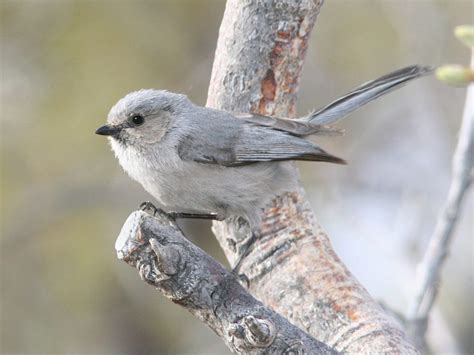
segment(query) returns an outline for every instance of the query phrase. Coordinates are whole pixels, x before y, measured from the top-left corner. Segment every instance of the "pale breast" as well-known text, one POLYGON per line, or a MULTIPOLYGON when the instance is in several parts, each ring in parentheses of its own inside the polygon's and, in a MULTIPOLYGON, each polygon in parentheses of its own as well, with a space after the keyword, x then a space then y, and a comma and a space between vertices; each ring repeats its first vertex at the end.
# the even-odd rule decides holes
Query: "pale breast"
POLYGON ((181 160, 173 149, 155 146, 153 150, 146 152, 139 152, 134 149, 125 147, 116 142, 112 143, 112 147, 121 165, 131 178, 137 181, 168 211, 191 212, 215 212, 225 216, 236 213, 250 215, 267 203, 267 198, 287 190, 291 191, 297 179, 292 168, 284 163, 261 163, 238 167, 225 167, 214 164, 207 164, 181 160))

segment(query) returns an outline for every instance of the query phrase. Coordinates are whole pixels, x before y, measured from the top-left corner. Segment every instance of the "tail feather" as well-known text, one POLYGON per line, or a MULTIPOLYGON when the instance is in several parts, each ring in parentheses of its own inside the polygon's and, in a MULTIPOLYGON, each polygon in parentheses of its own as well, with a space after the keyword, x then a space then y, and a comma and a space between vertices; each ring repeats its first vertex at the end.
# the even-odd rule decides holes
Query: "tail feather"
POLYGON ((348 163, 343 159, 338 157, 323 151, 324 152, 314 153, 308 153, 299 155, 293 158, 291 159, 293 160, 306 161, 316 161, 332 163, 345 165, 348 163))
POLYGON ((373 100, 397 88, 402 86, 409 81, 431 73, 433 68, 415 65, 397 70, 372 81, 370 81, 358 87, 354 90, 320 109, 313 112, 303 119, 317 125, 324 125, 333 123, 373 100))

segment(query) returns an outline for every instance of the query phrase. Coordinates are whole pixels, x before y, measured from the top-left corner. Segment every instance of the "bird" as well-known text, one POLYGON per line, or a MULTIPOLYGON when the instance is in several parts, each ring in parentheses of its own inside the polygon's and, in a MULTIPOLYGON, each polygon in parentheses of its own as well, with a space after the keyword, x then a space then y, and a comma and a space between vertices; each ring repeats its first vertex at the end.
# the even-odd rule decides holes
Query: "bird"
POLYGON ((220 220, 235 216, 244 218, 253 230, 257 230, 261 219, 261 212, 274 197, 298 189, 299 177, 291 161, 310 161, 346 164, 345 160, 328 152, 306 138, 315 135, 336 135, 342 133, 333 124, 360 107, 414 79, 424 76, 432 72, 432 67, 413 65, 390 73, 364 84, 325 106, 297 119, 293 119, 249 113, 235 113, 196 105, 184 95, 156 89, 144 89, 127 94, 112 107, 107 118, 107 124, 97 129, 95 133, 108 137, 112 149, 120 164, 132 179, 140 183, 156 200, 163 209, 178 216, 208 216, 220 220))

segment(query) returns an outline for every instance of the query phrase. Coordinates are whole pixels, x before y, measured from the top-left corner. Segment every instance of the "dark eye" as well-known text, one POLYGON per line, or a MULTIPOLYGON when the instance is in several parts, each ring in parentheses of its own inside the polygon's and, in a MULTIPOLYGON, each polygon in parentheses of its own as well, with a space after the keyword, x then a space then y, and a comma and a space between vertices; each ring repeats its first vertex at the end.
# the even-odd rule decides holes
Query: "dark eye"
POLYGON ((130 120, 133 124, 137 126, 143 124, 145 120, 143 116, 139 115, 135 115, 131 117, 130 120))

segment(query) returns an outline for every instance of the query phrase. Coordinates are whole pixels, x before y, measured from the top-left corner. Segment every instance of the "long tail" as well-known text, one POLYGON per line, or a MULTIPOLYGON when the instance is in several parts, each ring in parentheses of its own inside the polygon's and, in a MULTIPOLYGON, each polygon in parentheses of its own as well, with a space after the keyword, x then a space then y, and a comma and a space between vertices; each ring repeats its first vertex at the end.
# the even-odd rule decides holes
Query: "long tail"
POLYGON ((373 100, 397 88, 402 86, 409 81, 430 73, 434 70, 429 67, 414 65, 394 71, 379 78, 361 85, 351 92, 343 96, 324 107, 311 113, 302 119, 318 125, 324 125, 333 123, 373 100))

